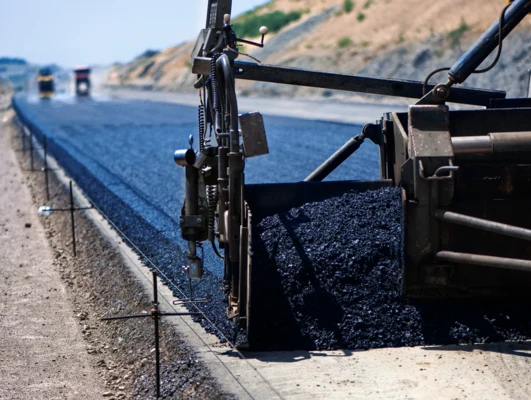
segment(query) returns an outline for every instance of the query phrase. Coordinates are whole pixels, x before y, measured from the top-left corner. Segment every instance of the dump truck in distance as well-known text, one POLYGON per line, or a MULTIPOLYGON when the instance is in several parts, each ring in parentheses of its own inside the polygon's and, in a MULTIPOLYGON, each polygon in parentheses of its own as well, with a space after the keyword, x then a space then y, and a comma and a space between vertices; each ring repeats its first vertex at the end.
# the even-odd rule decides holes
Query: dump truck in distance
POLYGON ((39 70, 37 80, 38 81, 39 95, 42 98, 51 98, 54 94, 55 91, 54 78, 53 74, 50 68, 44 67, 39 70))
POLYGON ((87 67, 78 67, 74 69, 75 79, 75 91, 77 96, 89 96, 90 94, 91 83, 90 82, 90 75, 91 69, 87 67))

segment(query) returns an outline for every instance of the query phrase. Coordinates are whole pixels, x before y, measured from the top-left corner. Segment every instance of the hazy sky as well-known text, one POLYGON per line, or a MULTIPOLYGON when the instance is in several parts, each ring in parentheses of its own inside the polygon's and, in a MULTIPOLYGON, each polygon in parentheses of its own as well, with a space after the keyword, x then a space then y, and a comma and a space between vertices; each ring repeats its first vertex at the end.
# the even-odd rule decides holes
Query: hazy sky
MULTIPOLYGON (((31 62, 41 64, 56 63, 66 67, 88 64, 109 64, 115 61, 128 61, 147 49, 162 49, 196 37, 200 28, 204 27, 206 17, 205 12, 207 0, 65 0, 0 0, 0 56, 21 57, 31 62)), ((233 0, 233 15, 237 15, 257 5, 265 3, 267 0, 233 0)))

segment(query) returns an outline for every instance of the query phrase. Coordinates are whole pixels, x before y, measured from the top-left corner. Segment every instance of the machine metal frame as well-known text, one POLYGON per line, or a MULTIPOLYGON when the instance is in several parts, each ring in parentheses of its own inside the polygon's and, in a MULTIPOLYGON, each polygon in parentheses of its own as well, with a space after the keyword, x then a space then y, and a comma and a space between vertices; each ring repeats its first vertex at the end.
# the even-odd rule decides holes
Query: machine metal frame
POLYGON ((422 82, 361 77, 236 61, 238 42, 262 46, 267 28, 261 28, 262 42, 256 43, 238 38, 230 23, 231 0, 209 0, 206 28, 201 31, 192 55, 193 72, 199 75, 195 87, 202 91, 199 119, 199 152, 191 148, 175 152, 175 162, 186 168, 186 197, 181 220, 182 237, 188 241, 189 279, 200 279, 202 275, 202 260, 197 253, 201 241, 208 240, 225 263, 224 285, 228 300, 228 316, 251 337, 252 291, 252 221, 269 213, 276 213, 307 202, 321 200, 325 191, 328 197, 351 189, 365 190, 391 186, 402 187, 405 218, 405 259, 404 288, 408 295, 423 296, 437 288, 456 290, 450 295, 465 295, 496 291, 514 293, 514 286, 530 286, 531 213, 522 213, 531 197, 531 102, 527 99, 505 99, 505 92, 454 87, 466 80, 480 65, 531 10, 531 0, 516 0, 506 7, 501 16, 449 71, 448 82, 432 86, 422 82), (245 185, 245 158, 267 154, 268 150, 263 122, 259 113, 239 116, 234 79, 242 79, 411 98, 418 100, 406 113, 387 113, 376 124, 367 124, 360 135, 354 137, 302 182, 276 185, 245 185), (361 146, 367 137, 380 147, 381 180, 372 182, 320 182, 332 171, 361 146), (481 110, 450 111, 446 102, 484 106, 481 110))

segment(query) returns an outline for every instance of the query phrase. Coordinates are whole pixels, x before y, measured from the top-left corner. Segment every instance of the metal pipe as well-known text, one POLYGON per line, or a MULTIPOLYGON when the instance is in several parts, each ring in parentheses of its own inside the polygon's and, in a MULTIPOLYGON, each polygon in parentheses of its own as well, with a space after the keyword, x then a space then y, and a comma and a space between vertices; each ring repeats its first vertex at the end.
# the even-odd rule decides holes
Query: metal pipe
POLYGON ((159 337, 159 323, 160 315, 158 305, 158 298, 157 277, 156 273, 152 270, 153 290, 153 307, 152 314, 154 322, 155 345, 156 357, 156 388, 157 398, 161 397, 160 396, 160 360, 159 337))
MULTIPOLYGON (((194 166, 185 166, 186 176, 186 183, 185 188, 186 192, 185 197, 185 216, 197 216, 199 209, 198 180, 199 171, 194 166)), ((188 242, 188 247, 189 277, 193 277, 198 272, 194 269, 198 266, 197 261, 196 236, 195 230, 189 234, 187 238, 188 242)))
POLYGON ((452 252, 450 251, 441 251, 436 254, 438 260, 456 263, 470 264, 503 269, 516 270, 528 272, 531 272, 531 261, 529 260, 507 258, 474 254, 452 252))
MULTIPOLYGON (((423 98, 423 82, 391 79, 386 79, 349 75, 282 67, 239 61, 235 61, 234 65, 236 73, 235 77, 238 79, 312 87, 336 90, 413 98, 423 98)), ((492 98, 505 98, 505 93, 500 91, 486 90, 457 87, 451 90, 450 95, 447 101, 457 103, 489 106, 492 98)), ((195 57, 192 72, 207 76, 211 74, 210 69, 210 58, 202 57, 195 57)), ((430 84, 429 89, 434 88, 430 84)))
POLYGON ((194 164, 196 160, 196 154, 194 150, 190 148, 188 149, 175 151, 174 156, 174 161, 177 165, 185 167, 190 166, 194 164))
POLYGON ((44 135, 43 140, 44 162, 44 166, 45 182, 47 201, 51 200, 50 199, 49 186, 48 172, 47 151, 47 137, 48 136, 44 135))
POLYGON ((230 61, 227 55, 225 53, 216 60, 217 70, 218 80, 222 81, 225 87, 224 93, 227 98, 230 110, 225 110, 225 113, 230 112, 230 139, 229 148, 231 153, 239 151, 239 131, 238 108, 235 90, 235 85, 234 78, 230 61))
POLYGON ((511 237, 531 241, 531 230, 497 222, 495 222, 484 219, 473 217, 449 211, 438 210, 434 213, 436 218, 445 222, 466 226, 511 237))
POLYGON ((494 132, 484 136, 475 136, 453 137, 451 140, 454 154, 457 158, 478 159, 492 158, 503 159, 507 158, 514 162, 514 156, 520 156, 519 158, 527 159, 531 158, 531 132, 494 132))
POLYGON ((328 159, 320 165, 320 166, 304 179, 305 182, 320 182, 330 174, 351 155, 356 151, 357 151, 365 139, 365 135, 363 133, 352 138, 339 149, 328 159))
POLYGON ((493 145, 493 150, 494 154, 511 153, 522 153, 526 152, 531 153, 531 132, 497 132, 488 134, 491 138, 493 145))
POLYGON ((74 209, 73 191, 72 186, 72 182, 71 180, 69 184, 70 194, 70 204, 71 222, 72 236, 73 254, 75 258, 77 256, 76 247, 75 225, 74 215, 75 207, 74 209))
POLYGON ((30 130, 30 170, 33 171, 34 171, 34 155, 33 136, 33 132, 34 131, 30 130))
MULTIPOLYGON (((449 72, 450 80, 454 83, 462 83, 472 74, 500 43, 499 32, 499 27, 500 21, 496 20, 488 29, 456 63, 451 68, 449 72)), ((506 10, 503 18, 502 35, 501 41, 520 23, 531 10, 531 0, 515 0, 510 7, 506 10)))
POLYGON ((493 153, 493 147, 492 142, 490 136, 486 135, 487 136, 476 136, 454 137, 451 138, 452 145, 455 157, 473 157, 482 158, 491 157, 493 153))

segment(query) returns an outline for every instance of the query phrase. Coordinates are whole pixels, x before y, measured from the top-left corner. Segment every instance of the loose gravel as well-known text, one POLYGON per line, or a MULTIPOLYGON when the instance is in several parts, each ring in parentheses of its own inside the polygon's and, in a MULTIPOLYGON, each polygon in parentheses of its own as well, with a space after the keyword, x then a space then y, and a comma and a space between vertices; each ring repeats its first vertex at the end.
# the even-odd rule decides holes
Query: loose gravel
POLYGON ((520 302, 489 299, 461 300, 408 300, 401 296, 403 263, 403 227, 400 189, 386 188, 362 193, 349 193, 317 203, 312 203, 264 218, 253 227, 253 279, 252 340, 254 345, 261 348, 334 349, 342 348, 357 349, 434 344, 471 343, 507 340, 524 340, 531 337, 531 323, 527 317, 526 306, 520 302))

